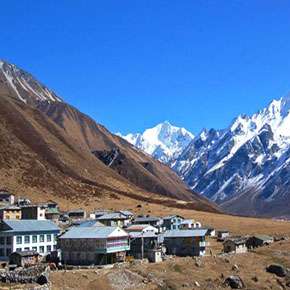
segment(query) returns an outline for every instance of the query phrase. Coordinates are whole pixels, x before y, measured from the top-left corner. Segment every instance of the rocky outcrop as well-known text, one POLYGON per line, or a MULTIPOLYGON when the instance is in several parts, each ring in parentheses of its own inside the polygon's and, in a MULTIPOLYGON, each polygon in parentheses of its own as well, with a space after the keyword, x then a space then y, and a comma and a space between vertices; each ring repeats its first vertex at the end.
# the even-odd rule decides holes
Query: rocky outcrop
POLYGON ((19 283, 24 284, 33 283, 37 283, 40 285, 44 285, 49 283, 49 268, 44 265, 40 265, 36 266, 25 269, 20 268, 13 271, 5 271, 0 273, 0 281, 4 283, 19 283))
POLYGON ((287 271, 285 267, 281 265, 277 264, 271 264, 273 265, 269 265, 266 269, 267 272, 272 273, 279 277, 285 277, 287 275, 287 271))
POLYGON ((245 285, 241 278, 238 276, 230 276, 226 278, 224 282, 224 285, 227 286, 231 287, 233 289, 241 289, 245 288, 245 285))

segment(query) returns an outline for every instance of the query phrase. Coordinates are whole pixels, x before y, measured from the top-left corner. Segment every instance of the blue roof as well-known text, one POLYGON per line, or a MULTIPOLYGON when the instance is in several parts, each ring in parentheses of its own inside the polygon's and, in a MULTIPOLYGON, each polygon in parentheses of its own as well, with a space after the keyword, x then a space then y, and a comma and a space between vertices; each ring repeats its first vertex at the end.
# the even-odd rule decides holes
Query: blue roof
POLYGON ((121 213, 122 212, 114 212, 112 213, 108 213, 101 216, 96 219, 99 220, 111 220, 118 219, 116 220, 123 219, 127 219, 127 216, 126 215, 121 213))
POLYGON ((96 220, 86 220, 84 221, 83 221, 79 223, 79 227, 97 227, 97 226, 101 227, 106 226, 100 222, 96 220))
POLYGON ((59 232, 60 230, 52 221, 48 220, 4 220, 1 222, 9 228, 1 230, 0 233, 3 232, 7 232, 11 233, 16 232, 43 232, 52 231, 59 232))
POLYGON ((207 230, 205 229, 194 229, 192 230, 170 230, 165 232, 163 236, 165 237, 163 238, 168 238, 185 237, 192 237, 205 236, 207 232, 207 230))
POLYGON ((117 231, 116 234, 117 237, 125 236, 129 236, 128 235, 125 231, 120 228, 116 227, 112 227, 105 226, 101 227, 73 227, 71 228, 59 238, 62 239, 102 239, 106 238, 110 235, 115 231, 117 231))
POLYGON ((133 216, 134 215, 131 211, 125 210, 120 210, 119 212, 127 216, 133 216))
POLYGON ((156 222, 160 220, 160 218, 158 217, 150 216, 146 217, 148 216, 144 216, 140 217, 137 217, 134 219, 134 223, 151 222, 156 222))

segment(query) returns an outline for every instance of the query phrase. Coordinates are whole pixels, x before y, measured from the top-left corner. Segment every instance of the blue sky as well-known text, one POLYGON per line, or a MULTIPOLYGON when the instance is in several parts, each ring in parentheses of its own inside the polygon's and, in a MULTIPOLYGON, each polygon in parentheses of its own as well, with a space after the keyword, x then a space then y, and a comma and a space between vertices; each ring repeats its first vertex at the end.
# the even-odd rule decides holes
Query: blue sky
POLYGON ((204 0, 162 1, 155 0, 89 1, 54 0, 46 1, 10 0, 1 2, 1 34, 0 57, 16 64, 30 72, 69 102, 114 132, 120 131, 123 133, 141 131, 166 119, 179 126, 183 126, 196 133, 204 127, 222 128, 228 126, 232 119, 240 113, 252 113, 263 107, 274 98, 278 98, 290 91, 290 2, 285 0, 222 0, 208 1, 204 0))

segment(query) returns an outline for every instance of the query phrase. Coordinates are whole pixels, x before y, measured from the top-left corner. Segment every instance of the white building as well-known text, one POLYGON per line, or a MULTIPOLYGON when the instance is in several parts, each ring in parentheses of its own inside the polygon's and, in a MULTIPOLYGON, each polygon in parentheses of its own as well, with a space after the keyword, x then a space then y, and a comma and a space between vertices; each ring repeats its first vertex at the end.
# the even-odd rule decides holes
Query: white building
POLYGON ((194 229, 201 228, 201 223, 193 220, 191 219, 185 219, 180 223, 179 228, 179 229, 186 230, 190 229, 194 229))
POLYGON ((146 224, 135 224, 128 226, 125 230, 129 233, 145 233, 150 232, 156 234, 158 234, 158 229, 150 225, 146 224))
POLYGON ((45 255, 52 251, 56 249, 57 236, 60 232, 59 228, 52 222, 48 220, 3 220, 0 225, 0 259, 7 260, 12 252, 19 251, 25 251, 32 250, 36 251, 41 255, 45 255))

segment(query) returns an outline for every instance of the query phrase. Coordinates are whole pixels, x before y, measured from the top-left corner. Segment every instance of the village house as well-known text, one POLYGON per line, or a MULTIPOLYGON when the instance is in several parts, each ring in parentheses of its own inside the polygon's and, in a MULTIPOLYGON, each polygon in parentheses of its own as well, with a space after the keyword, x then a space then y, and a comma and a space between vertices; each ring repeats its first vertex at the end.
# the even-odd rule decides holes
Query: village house
POLYGON ((89 218, 92 219, 96 219, 111 212, 112 211, 104 210, 95 210, 94 212, 90 213, 89 218))
POLYGON ((46 218, 45 214, 46 212, 46 207, 43 205, 27 205, 22 207, 21 206, 22 218, 22 219, 27 220, 45 220, 46 218))
POLYGON ((3 220, 0 225, 0 259, 7 260, 12 252, 31 251, 29 250, 36 251, 41 255, 45 255, 56 249, 56 242, 57 236, 60 232, 59 228, 52 222, 47 220, 3 220))
POLYGON ((55 221, 56 222, 58 221, 60 217, 60 213, 58 209, 59 208, 47 207, 45 210, 45 218, 49 220, 55 221))
POLYGON ((107 226, 114 226, 123 227, 129 224, 130 220, 128 217, 120 212, 114 212, 103 215, 97 218, 97 220, 107 226))
POLYGON ((21 209, 19 207, 12 205, 13 206, 8 206, 1 208, 0 209, 0 220, 18 220, 22 218, 22 216, 21 209))
POLYGON ((163 232, 165 229, 163 227, 163 220, 161 218, 152 216, 139 216, 135 218, 132 223, 135 224, 147 224, 152 226, 158 229, 159 233, 163 232))
POLYGON ((215 237, 216 235, 216 230, 215 229, 211 227, 206 226, 203 228, 207 229, 207 234, 206 235, 210 237, 215 237))
POLYGON ((147 257, 149 261, 149 262, 154 263, 158 263, 163 261, 163 251, 161 246, 156 247, 158 248, 149 249, 147 253, 147 257))
POLYGON ((86 218, 86 214, 85 210, 81 209, 75 209, 77 210, 72 210, 68 212, 67 211, 67 215, 70 219, 75 220, 79 220, 84 219, 86 218))
POLYGON ((230 236, 230 234, 228 230, 218 230, 217 233, 217 240, 219 241, 223 241, 230 236))
POLYGON ((185 256, 201 256, 205 255, 206 248, 206 244, 205 237, 207 230, 205 229, 195 229, 191 230, 176 230, 166 231, 163 236, 164 244, 166 248, 166 253, 170 255, 185 256))
POLYGON ((126 251, 130 251, 129 236, 125 231, 118 227, 109 227, 105 226, 103 227, 73 227, 70 229, 59 238, 59 247, 61 250, 62 261, 64 264, 77 265, 97 265, 110 264, 124 261, 126 257, 126 251))
POLYGON ((0 203, 2 204, 13 205, 15 202, 15 196, 7 191, 8 190, 2 189, 0 189, 0 203))
POLYGON ((184 219, 184 218, 178 215, 170 215, 172 216, 167 216, 163 218, 163 227, 167 230, 174 230, 179 229, 180 225, 184 219))
POLYGON ((134 216, 134 215, 131 211, 125 210, 120 210, 119 212, 124 215, 128 217, 127 218, 131 221, 133 220, 134 216))
POLYGON ((128 226, 125 230, 129 233, 133 233, 131 232, 138 233, 145 233, 149 232, 157 234, 158 233, 158 229, 150 225, 146 224, 135 224, 128 226))
POLYGON ((19 197, 15 203, 15 205, 19 206, 20 207, 27 205, 30 205, 31 203, 31 201, 29 199, 21 197, 19 197))
POLYGON ((50 200, 46 202, 46 208, 53 209, 51 208, 58 209, 58 203, 52 200, 50 200))
POLYGON ((199 222, 197 222, 191 219, 186 219, 182 221, 181 222, 179 225, 179 229, 182 230, 186 230, 190 229, 201 228, 201 223, 199 222))
POLYGON ((255 248, 263 246, 268 245, 274 242, 274 238, 270 236, 264 235, 254 235, 256 236, 249 237, 247 240, 246 244, 249 249, 255 248))
POLYGON ((224 241, 223 245, 224 253, 234 253, 239 254, 247 252, 246 239, 247 238, 239 237, 232 237, 234 238, 229 238, 224 241))
POLYGON ((17 265, 19 267, 28 267, 36 265, 39 263, 39 253, 35 251, 18 251, 20 252, 15 252, 10 255, 9 258, 9 264, 13 265, 17 265))
POLYGON ((130 250, 128 254, 136 259, 139 259, 148 258, 152 256, 152 250, 157 250, 158 248, 158 235, 153 232, 131 232, 129 233, 130 239, 130 250))

